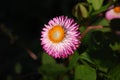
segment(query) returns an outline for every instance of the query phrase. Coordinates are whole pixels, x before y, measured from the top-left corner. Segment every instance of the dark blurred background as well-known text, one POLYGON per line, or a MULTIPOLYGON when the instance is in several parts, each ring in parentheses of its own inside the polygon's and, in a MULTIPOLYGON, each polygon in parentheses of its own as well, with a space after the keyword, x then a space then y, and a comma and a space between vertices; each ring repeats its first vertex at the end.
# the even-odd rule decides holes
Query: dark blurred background
POLYGON ((40 39, 39 41, 40 36, 40 32, 44 24, 47 24, 48 21, 54 17, 62 15, 72 16, 72 9, 74 5, 79 1, 77 0, 1 0, 0 3, 0 80, 11 80, 11 78, 15 80, 36 80, 40 79, 41 75, 37 73, 37 67, 39 67, 41 63, 41 57, 40 57, 43 52, 43 51, 40 45, 40 39), (33 52, 38 58, 39 59, 35 60, 28 54, 30 52, 26 51, 26 48, 33 52), (18 70, 22 69, 22 72, 18 70))

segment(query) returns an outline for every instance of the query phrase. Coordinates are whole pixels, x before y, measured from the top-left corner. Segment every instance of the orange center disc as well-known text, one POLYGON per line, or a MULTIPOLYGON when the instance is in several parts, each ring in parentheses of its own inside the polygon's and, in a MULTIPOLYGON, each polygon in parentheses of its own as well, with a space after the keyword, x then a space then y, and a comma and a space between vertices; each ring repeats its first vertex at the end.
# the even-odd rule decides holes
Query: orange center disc
POLYGON ((55 26, 51 29, 49 30, 48 35, 49 38, 52 42, 57 43, 62 41, 65 35, 64 34, 65 32, 63 28, 61 27, 63 26, 57 25, 55 26))
POLYGON ((114 10, 116 13, 120 13, 120 7, 118 6, 114 8, 114 10))

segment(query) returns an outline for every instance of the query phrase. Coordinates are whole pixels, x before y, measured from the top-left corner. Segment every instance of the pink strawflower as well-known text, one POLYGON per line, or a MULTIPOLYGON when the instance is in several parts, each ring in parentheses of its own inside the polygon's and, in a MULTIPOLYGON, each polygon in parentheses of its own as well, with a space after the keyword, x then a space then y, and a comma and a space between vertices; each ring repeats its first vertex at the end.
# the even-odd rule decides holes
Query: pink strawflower
POLYGON ((120 6, 117 6, 111 9, 106 12, 105 16, 107 20, 112 20, 113 19, 120 18, 120 6))
POLYGON ((58 16, 60 17, 56 17, 49 21, 47 26, 45 23, 44 27, 45 26, 43 29, 41 37, 41 45, 43 45, 43 49, 51 56, 55 58, 67 58, 69 54, 70 55, 74 54, 74 50, 76 50, 80 43, 80 32, 77 30, 79 30, 79 26, 73 19, 69 18, 66 16, 58 16))

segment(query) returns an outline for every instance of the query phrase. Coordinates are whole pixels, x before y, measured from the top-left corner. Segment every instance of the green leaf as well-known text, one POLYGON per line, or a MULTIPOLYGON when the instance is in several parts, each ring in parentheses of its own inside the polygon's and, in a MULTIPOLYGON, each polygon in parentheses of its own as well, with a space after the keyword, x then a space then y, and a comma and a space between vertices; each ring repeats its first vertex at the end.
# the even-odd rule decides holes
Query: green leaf
POLYGON ((79 55, 77 51, 76 50, 74 55, 70 57, 69 65, 69 69, 70 69, 76 66, 77 64, 78 59, 79 61, 79 55))
POLYGON ((68 75, 64 75, 64 76, 63 80, 70 80, 68 75))
POLYGON ((84 3, 78 3, 73 9, 73 13, 75 17, 79 18, 83 18, 81 17, 86 18, 87 18, 89 14, 88 15, 87 7, 86 9, 87 5, 84 3))
POLYGON ((57 64, 55 60, 50 56, 47 54, 42 54, 42 64, 38 69, 39 73, 43 76, 44 80, 52 80, 58 76, 66 72, 67 71, 66 67, 62 64, 57 64))
POLYGON ((94 10, 99 10, 103 4, 103 1, 105 0, 90 0, 92 1, 88 0, 91 4, 92 3, 94 10))
POLYGON ((88 45, 91 44, 92 40, 91 42, 91 37, 93 30, 89 31, 82 39, 82 42, 83 44, 88 46, 89 47, 88 45))
POLYGON ((94 30, 97 31, 107 32, 111 32, 111 28, 109 27, 105 27, 103 28, 94 30))
POLYGON ((85 52, 80 55, 80 59, 86 60, 88 62, 94 64, 92 60, 91 61, 90 57, 87 52, 85 52))
POLYGON ((80 28, 79 28, 81 33, 83 33, 85 31, 86 27, 84 26, 80 26, 80 28))
POLYGON ((109 71, 108 76, 109 80, 120 80, 120 65, 118 65, 116 66, 110 70, 110 73, 109 71))
POLYGON ((108 67, 109 62, 108 64, 108 62, 104 62, 101 58, 101 60, 94 59, 94 62, 98 70, 102 71, 100 72, 105 72, 105 74, 108 70, 109 65, 108 67))
POLYGON ((88 12, 86 8, 83 4, 79 4, 79 6, 81 13, 84 18, 87 18, 88 16, 88 12))
POLYGON ((110 3, 107 4, 103 6, 98 10, 94 11, 91 15, 95 15, 107 10, 110 5, 110 3))
POLYGON ((20 63, 16 63, 15 68, 15 72, 18 74, 20 74, 22 70, 22 67, 20 63))
POLYGON ((89 5, 88 8, 89 8, 88 11, 89 9, 88 14, 92 14, 91 13, 93 9, 92 5, 89 5))
POLYGON ((92 0, 87 0, 88 3, 92 3, 92 0))
POLYGON ((120 50, 120 43, 117 43, 117 42, 113 45, 110 44, 110 48, 111 47, 113 51, 120 50))
POLYGON ((109 21, 104 18, 105 19, 100 20, 98 24, 97 22, 97 25, 106 26, 110 26, 109 21))
POLYGON ((60 73, 65 73, 66 72, 66 68, 61 64, 45 64, 41 66, 40 66, 38 71, 40 71, 38 72, 44 75, 55 76, 62 74, 60 73))
POLYGON ((75 80, 96 80, 96 70, 93 68, 89 66, 85 65, 78 65, 77 67, 76 65, 75 72, 75 80))
POLYGON ((52 64, 56 63, 54 59, 52 57, 45 53, 43 53, 42 56, 42 64, 49 64, 54 63, 52 64))

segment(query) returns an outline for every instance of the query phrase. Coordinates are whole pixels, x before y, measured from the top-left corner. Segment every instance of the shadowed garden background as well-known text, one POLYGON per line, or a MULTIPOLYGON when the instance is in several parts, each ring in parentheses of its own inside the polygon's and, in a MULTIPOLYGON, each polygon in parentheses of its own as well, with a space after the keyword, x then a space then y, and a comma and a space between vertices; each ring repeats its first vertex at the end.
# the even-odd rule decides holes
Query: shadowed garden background
POLYGON ((13 0, 1 0, 0 3, 0 80, 120 80, 120 32, 120 19, 114 19, 110 21, 106 20, 105 17, 105 13, 111 5, 120 5, 118 0, 100 0, 101 2, 94 0, 81 0, 32 0, 34 1, 26 0, 19 0, 21 1, 13 0), (80 30, 81 34, 86 30, 88 26, 100 25, 104 27, 105 28, 100 29, 90 30, 81 41, 80 47, 74 52, 74 55, 72 55, 68 58, 64 59, 55 59, 49 56, 45 53, 40 44, 41 31, 44 26, 44 24, 47 24, 49 20, 53 18, 54 17, 59 16, 62 15, 68 16, 75 19, 78 24, 80 24, 80 30), (97 6, 100 6, 97 9, 95 4, 99 4, 97 6))

